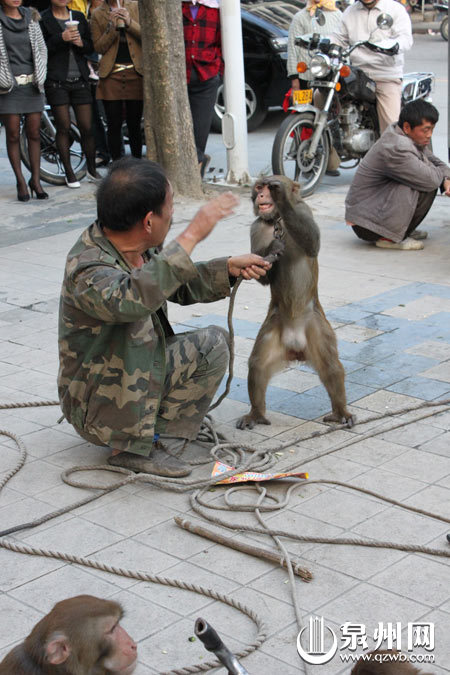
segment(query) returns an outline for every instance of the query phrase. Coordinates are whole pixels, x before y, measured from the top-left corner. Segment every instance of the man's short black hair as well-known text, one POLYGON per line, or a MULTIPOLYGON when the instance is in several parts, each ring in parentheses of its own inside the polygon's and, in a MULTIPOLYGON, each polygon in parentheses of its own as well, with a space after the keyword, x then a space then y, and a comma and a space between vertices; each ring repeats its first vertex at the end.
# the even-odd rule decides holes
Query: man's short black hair
POLYGON ((418 99, 405 105, 401 110, 398 124, 403 130, 403 124, 407 121, 412 129, 422 124, 424 120, 435 125, 439 118, 439 114, 436 108, 430 103, 422 99, 418 99))
POLYGON ((160 215, 162 206, 165 200, 169 183, 166 174, 160 165, 149 160, 130 157, 125 157, 114 162, 105 178, 101 182, 97 192, 97 215, 100 225, 116 231, 129 231, 151 211, 160 215))

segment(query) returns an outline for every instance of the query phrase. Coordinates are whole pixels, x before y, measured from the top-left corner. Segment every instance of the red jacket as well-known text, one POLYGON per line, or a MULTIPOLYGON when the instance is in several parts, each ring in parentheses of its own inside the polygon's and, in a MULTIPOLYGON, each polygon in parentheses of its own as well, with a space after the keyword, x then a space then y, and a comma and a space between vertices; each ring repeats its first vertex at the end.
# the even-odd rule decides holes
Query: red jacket
POLYGON ((191 2, 182 2, 186 62, 187 82, 190 82, 192 67, 196 68, 201 82, 223 73, 223 65, 221 48, 220 15, 219 9, 197 4, 198 12, 194 21, 190 12, 191 2))

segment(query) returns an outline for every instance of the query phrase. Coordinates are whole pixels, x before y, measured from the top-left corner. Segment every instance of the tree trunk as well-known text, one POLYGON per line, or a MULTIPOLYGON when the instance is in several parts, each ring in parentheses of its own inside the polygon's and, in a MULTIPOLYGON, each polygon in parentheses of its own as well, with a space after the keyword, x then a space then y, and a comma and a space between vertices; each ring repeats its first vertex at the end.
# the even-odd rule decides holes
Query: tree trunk
POLYGON ((139 0, 139 8, 142 40, 144 88, 144 121, 147 150, 147 157, 161 164, 166 171, 175 191, 180 194, 193 197, 201 197, 203 193, 193 133, 191 113, 187 94, 185 56, 181 4, 181 0, 139 0))

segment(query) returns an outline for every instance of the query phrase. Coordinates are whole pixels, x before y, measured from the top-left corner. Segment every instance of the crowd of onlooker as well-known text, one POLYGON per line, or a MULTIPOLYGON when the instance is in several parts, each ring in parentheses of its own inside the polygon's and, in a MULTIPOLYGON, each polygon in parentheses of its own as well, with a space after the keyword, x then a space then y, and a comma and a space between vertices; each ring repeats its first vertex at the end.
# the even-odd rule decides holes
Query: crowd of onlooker
MULTIPOLYGON (((137 0, 89 0, 50 0, 0 0, 0 117, 6 131, 7 154, 16 177, 18 201, 28 201, 34 194, 38 200, 49 198, 40 183, 40 125, 45 96, 52 113, 56 134, 56 144, 68 188, 81 187, 70 161, 71 129, 71 108, 75 116, 86 161, 88 181, 99 182, 98 165, 119 159, 124 153, 122 130, 126 123, 131 154, 138 159, 142 157, 143 69, 139 8, 137 0), (27 138, 31 175, 27 185, 21 169, 20 143, 21 115, 25 118, 24 127, 27 138), (22 1, 37 6, 25 7, 22 1)), ((332 42, 342 46, 362 43, 351 54, 351 63, 374 82, 381 137, 362 160, 346 199, 346 220, 358 237, 382 248, 421 250, 426 233, 416 228, 431 207, 438 188, 450 197, 450 168, 431 153, 430 138, 439 115, 431 103, 418 101, 408 104, 400 113, 404 52, 412 46, 411 22, 405 8, 394 0, 362 0, 354 2, 341 14, 333 0, 308 0, 305 8, 295 14, 289 31, 287 70, 293 90, 309 88, 311 78, 308 66, 311 54, 297 43, 296 37, 311 31, 330 36, 332 42), (388 37, 394 40, 396 49, 376 54, 363 43, 382 30, 378 20, 387 14, 390 19, 388 37), (299 72, 296 64, 305 61, 306 68, 299 72)), ((223 66, 221 44, 219 0, 181 0, 186 62, 186 80, 200 173, 204 175, 209 159, 205 151, 223 66)), ((327 173, 337 175, 340 157, 334 147, 327 173)), ((318 89, 313 97, 316 108, 325 106, 318 89)))
MULTIPOLYGON (((131 154, 139 159, 142 155, 143 73, 140 21, 137 0, 91 0, 88 6, 87 0, 29 0, 26 7, 21 0, 0 0, 0 118, 6 131, 7 154, 16 178, 18 201, 28 201, 33 194, 38 199, 48 199, 40 181, 40 124, 45 102, 50 106, 56 132, 56 144, 68 188, 81 187, 70 162, 71 128, 71 108, 75 117, 86 162, 88 181, 97 182, 101 177, 96 168, 121 157, 124 152, 122 128, 125 120, 131 154), (27 139, 31 173, 28 185, 22 172, 19 141, 22 115, 27 139)), ((219 4, 218 0, 192 0, 182 3, 186 56, 188 94, 193 117, 194 133, 200 170, 203 176, 209 158, 204 154, 222 68, 219 4)))

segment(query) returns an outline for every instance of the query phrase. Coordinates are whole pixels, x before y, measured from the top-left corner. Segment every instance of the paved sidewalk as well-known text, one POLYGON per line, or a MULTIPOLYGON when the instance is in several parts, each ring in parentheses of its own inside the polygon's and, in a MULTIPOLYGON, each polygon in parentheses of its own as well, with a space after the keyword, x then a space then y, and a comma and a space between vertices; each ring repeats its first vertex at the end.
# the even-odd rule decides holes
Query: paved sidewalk
MULTIPOLYGON (((360 419, 372 412, 385 413, 413 403, 450 397, 450 361, 449 202, 438 196, 424 227, 431 233, 422 252, 384 251, 358 241, 343 223, 345 186, 334 185, 309 199, 321 229, 320 297, 339 339, 340 354, 347 372, 347 392, 352 409, 360 419)), ((245 555, 180 530, 172 519, 182 513, 197 521, 186 495, 167 492, 137 483, 11 539, 36 546, 78 554, 119 566, 181 579, 216 589, 253 607, 268 623, 269 640, 243 663, 252 675, 304 673, 296 648, 297 628, 285 571, 268 562, 245 555)), ((57 303, 65 255, 83 228, 94 218, 93 187, 84 182, 80 191, 49 187, 50 201, 18 204, 5 160, 1 158, 0 231, 0 403, 56 398, 57 362, 57 303)), ((0 658, 29 631, 33 624, 59 599, 83 592, 120 600, 126 609, 125 627, 139 643, 139 674, 161 672, 209 658, 199 641, 190 642, 195 619, 201 615, 220 632, 225 642, 236 651, 254 639, 254 624, 237 611, 193 593, 109 575, 59 561, 21 555, 0 549, 0 658)), ((377 630, 401 622, 402 649, 406 651, 409 622, 434 622, 436 663, 423 668, 427 673, 450 673, 450 577, 448 559, 391 550, 288 542, 288 547, 315 576, 311 583, 296 582, 298 603, 306 625, 312 613, 323 617, 343 646, 342 623, 365 624, 369 647, 377 630)), ((297 460, 313 479, 324 478, 362 486, 423 509, 450 516, 450 411, 352 445, 322 459, 302 464, 302 459, 361 435, 377 425, 361 425, 297 444, 280 457, 280 466, 297 460)), ((246 360, 268 304, 268 290, 253 282, 242 283, 235 306, 236 354, 235 379, 229 397, 213 414, 220 431, 247 444, 269 446, 325 428, 320 419, 329 409, 329 401, 316 375, 301 366, 291 368, 273 379, 268 394, 271 424, 246 433, 235 430, 234 420, 249 408, 246 390, 246 360)), ((88 492, 64 485, 60 473, 72 465, 105 463, 107 452, 82 441, 66 423, 57 424, 60 411, 54 407, 0 410, 0 427, 20 435, 29 450, 27 464, 0 493, 0 529, 19 524, 79 499, 88 492)), ((270 526, 312 536, 357 536, 426 545, 448 551, 448 524, 409 512, 346 488, 313 484, 294 493, 286 510, 264 514, 270 526)), ((248 195, 244 192, 235 217, 225 220, 195 252, 196 259, 247 251, 252 215, 248 195)), ((215 323, 224 325, 228 300, 208 305, 186 307, 170 306, 170 315, 178 330, 215 323)), ((327 664, 314 669, 325 675, 350 672, 340 655, 362 653, 361 641, 356 650, 343 649, 327 664)), ((8 472, 18 460, 14 442, 0 436, 0 472, 8 472)), ((177 234, 197 208, 199 203, 177 200, 173 235, 177 234)), ((220 512, 214 514, 237 523, 254 523, 252 514, 220 512)), ((216 488, 207 499, 221 504, 222 488, 216 488)), ((263 537, 245 535, 245 539, 271 546, 263 537)), ((285 486, 268 487, 276 495, 282 495, 285 486)), ((427 653, 423 646, 413 650, 415 656, 427 653)), ((205 475, 209 469, 195 469, 195 476, 205 475)), ((226 530, 226 536, 244 537, 226 530)))

